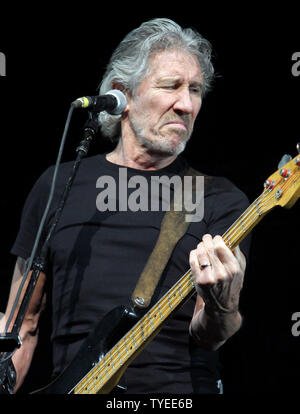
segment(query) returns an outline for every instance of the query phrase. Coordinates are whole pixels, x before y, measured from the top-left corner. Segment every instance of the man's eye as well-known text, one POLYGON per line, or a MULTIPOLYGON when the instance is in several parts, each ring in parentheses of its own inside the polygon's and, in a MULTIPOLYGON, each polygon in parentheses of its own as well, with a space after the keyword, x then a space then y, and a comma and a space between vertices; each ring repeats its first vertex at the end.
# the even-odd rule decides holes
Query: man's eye
POLYGON ((178 87, 175 85, 166 85, 162 87, 165 89, 175 89, 178 87))
POLYGON ((194 87, 190 88, 190 91, 193 93, 200 95, 201 93, 201 88, 199 87, 194 87))

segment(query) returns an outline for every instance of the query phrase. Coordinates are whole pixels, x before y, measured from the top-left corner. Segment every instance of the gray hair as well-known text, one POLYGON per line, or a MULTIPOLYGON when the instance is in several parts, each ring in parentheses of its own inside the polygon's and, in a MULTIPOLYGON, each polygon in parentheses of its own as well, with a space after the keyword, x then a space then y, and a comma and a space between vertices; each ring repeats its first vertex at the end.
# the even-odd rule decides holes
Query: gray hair
MULTIPOLYGON (((155 53, 160 51, 173 49, 182 50, 196 56, 202 69, 203 81, 203 89, 202 96, 204 96, 211 87, 214 75, 214 70, 211 60, 211 46, 209 42, 195 30, 190 28, 184 29, 172 20, 164 18, 157 18, 144 23, 139 27, 130 32, 121 42, 112 55, 101 83, 99 93, 102 95, 112 89, 114 84, 124 91, 130 91, 133 96, 140 83, 149 73, 149 68, 148 61, 150 56, 155 53)), ((98 119, 101 126, 101 131, 103 135, 108 137, 114 141, 119 139, 121 132, 121 119, 122 115, 110 115, 105 112, 101 112, 98 119)))

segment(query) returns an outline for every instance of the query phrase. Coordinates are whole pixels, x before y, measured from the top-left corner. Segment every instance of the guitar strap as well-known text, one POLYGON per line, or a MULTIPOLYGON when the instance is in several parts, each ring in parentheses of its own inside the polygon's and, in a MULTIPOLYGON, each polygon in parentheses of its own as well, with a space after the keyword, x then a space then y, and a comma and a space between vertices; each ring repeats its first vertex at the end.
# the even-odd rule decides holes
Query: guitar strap
MULTIPOLYGON (((170 206, 170 210, 166 211, 163 218, 159 235, 155 246, 148 260, 133 292, 131 299, 133 302, 134 306, 144 309, 150 305, 152 297, 165 268, 177 243, 185 234, 190 224, 186 219, 187 212, 185 206, 184 197, 182 197, 181 204, 181 208, 174 208, 174 199, 170 206)), ((190 167, 185 172, 184 176, 192 176, 192 193, 195 194, 196 188, 196 177, 200 176, 204 177, 204 183, 203 194, 207 189, 212 177, 203 174, 190 167)), ((184 190, 182 193, 185 194, 184 190)))

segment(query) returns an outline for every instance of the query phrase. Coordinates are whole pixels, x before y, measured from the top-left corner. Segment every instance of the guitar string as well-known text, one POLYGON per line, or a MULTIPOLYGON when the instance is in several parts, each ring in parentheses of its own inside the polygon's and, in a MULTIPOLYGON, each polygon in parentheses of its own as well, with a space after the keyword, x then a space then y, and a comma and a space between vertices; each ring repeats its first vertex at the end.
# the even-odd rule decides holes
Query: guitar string
MULTIPOLYGON (((105 359, 101 360, 97 365, 99 365, 98 368, 94 367, 92 369, 86 376, 82 381, 82 385, 80 389, 78 390, 79 392, 84 388, 89 388, 89 382, 93 381, 93 377, 97 377, 98 379, 99 373, 102 375, 103 371, 107 370, 107 363, 106 359, 108 359, 107 356, 109 356, 112 360, 116 355, 116 353, 112 354, 113 350, 104 357, 105 359), (91 371, 94 371, 93 375, 91 376, 91 371), (102 365, 104 366, 100 366, 100 364, 102 365), (86 377, 86 381, 84 381, 85 379, 86 377)), ((114 348, 117 348, 119 352, 118 352, 122 360, 123 355, 127 356, 128 350, 129 349, 126 350, 123 343, 121 343, 121 349, 117 346, 120 344, 116 344, 114 348)), ((247 215, 249 216, 249 213, 255 212, 257 216, 257 214, 255 205, 254 205, 261 196, 260 196, 249 206, 248 211, 246 216, 244 216, 244 220, 245 220, 247 215)), ((161 307, 160 307, 162 312, 165 312, 165 308, 169 309, 169 305, 167 302, 166 297, 162 297, 162 302, 160 302, 161 307), (163 301, 164 299, 165 303, 163 301)), ((138 335, 139 336, 135 339, 138 340, 136 341, 143 340, 142 335, 138 335)), ((268 191, 263 193, 263 197, 265 198, 266 196, 271 190, 268 191)), ((126 336, 120 340, 126 343, 126 336)), ((151 310, 150 311, 148 316, 150 320, 150 317, 151 310)), ((132 334, 134 330, 134 326, 131 330, 132 334)), ((131 349, 132 347, 132 343, 130 343, 129 346, 131 345, 131 349)), ((186 286, 181 287, 186 289, 186 286)), ((249 218, 248 216, 247 220, 248 222, 249 218)), ((146 318, 145 321, 143 321, 147 323, 146 318)), ((174 290, 176 289, 174 285, 174 290)), ((128 343, 128 339, 127 337, 127 341, 128 343)), ((109 363, 109 367, 111 366, 109 363)), ((77 384, 76 388, 79 384, 77 384)), ((145 327, 142 328, 145 329, 145 327)), ((189 273, 188 271, 187 274, 189 273)), ((147 316, 146 314, 145 317, 147 316)))
MULTIPOLYGON (((154 311, 154 312, 150 310, 148 314, 145 315, 145 321, 148 325, 146 328, 148 330, 150 326, 150 330, 152 329, 152 331, 148 337, 154 332, 156 328, 160 326, 160 324, 156 325, 154 329, 151 326, 155 321, 154 319, 151 323, 151 318, 156 315, 157 311, 163 312, 164 313, 167 308, 169 313, 165 316, 165 319, 169 316, 170 312, 169 310, 170 306, 169 302, 168 304, 169 298, 169 291, 165 296, 161 298, 161 302, 157 305, 163 305, 158 307, 160 308, 154 311), (150 325, 148 321, 147 323, 146 317, 150 320, 150 325)), ((247 214, 249 214, 250 210, 256 210, 256 208, 255 203, 261 196, 264 201, 265 206, 267 202, 270 202, 271 198, 276 196, 272 194, 270 199, 266 200, 266 196, 273 192, 273 188, 272 188, 268 191, 266 191, 251 204, 251 205, 247 214), (254 208, 250 209, 251 206, 254 208)), ((125 342, 125 348, 123 344, 121 343, 122 347, 121 348, 121 352, 119 348, 116 347, 119 345, 117 344, 113 347, 118 349, 121 360, 124 355, 127 356, 128 350, 126 346, 126 336, 130 335, 125 335, 121 340, 121 341, 125 342)), ((87 378, 88 374, 85 376, 86 379, 88 382, 92 380, 95 375, 100 373, 102 375, 101 371, 107 369, 107 363, 104 359, 99 362, 99 365, 102 361, 102 365, 106 365, 95 371, 97 371, 91 378, 87 378)), ((173 289, 173 295, 179 293, 180 295, 180 291, 176 292, 174 291, 179 288, 180 290, 180 286, 176 284, 173 289)), ((112 355, 113 348, 107 355, 106 353, 105 359, 109 355, 110 359, 111 359, 116 356, 116 354, 112 355)), ((190 274, 190 269, 179 281, 179 282, 183 280, 181 279, 188 279, 186 276, 190 277, 189 272, 190 274)), ((136 344, 135 343, 134 345, 132 341, 129 341, 130 349, 131 350, 132 348, 136 348, 136 344)), ((286 181, 283 186, 282 191, 284 191, 286 186, 287 187, 291 184, 287 181, 286 181)), ((142 342, 143 340, 143 336, 141 335, 137 335, 139 336, 135 336, 137 342, 141 339, 142 342)), ((181 286, 182 289, 186 289, 186 280, 184 280, 184 285, 181 286)), ((77 391, 80 391, 84 388, 86 388, 86 384, 82 384, 82 387, 77 391)), ((129 331, 133 334, 135 333, 133 332, 135 327, 134 327, 129 331)), ((189 290, 185 296, 185 297, 188 295, 191 290, 189 290)), ((187 280, 187 284, 190 285, 190 282, 191 281, 187 280)), ((110 369, 111 365, 114 369, 113 365, 109 364, 108 366, 110 369)), ((179 303, 181 303, 181 299, 180 302, 174 307, 177 307, 179 303)), ((297 177, 296 177, 294 181, 295 181, 299 178, 297 177)), ((89 372, 94 371, 95 367, 94 368, 89 372)), ((143 330, 145 330, 145 325, 144 327, 143 325, 143 330)), ((232 229, 233 224, 229 230, 232 229)), ((127 342, 128 340, 130 338, 127 338, 127 342)), ((261 206, 263 205, 262 203, 261 206)))

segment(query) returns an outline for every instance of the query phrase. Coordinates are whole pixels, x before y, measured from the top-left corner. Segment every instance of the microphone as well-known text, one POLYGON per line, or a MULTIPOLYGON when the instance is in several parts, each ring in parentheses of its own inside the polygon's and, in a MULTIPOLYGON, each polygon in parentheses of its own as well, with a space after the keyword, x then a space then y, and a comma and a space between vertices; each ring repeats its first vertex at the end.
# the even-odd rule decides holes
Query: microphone
POLYGON ((116 89, 108 91, 105 95, 91 96, 80 97, 70 104, 75 108, 89 108, 97 112, 105 111, 112 115, 118 115, 122 113, 125 109, 127 105, 127 101, 125 95, 119 90, 116 89))

